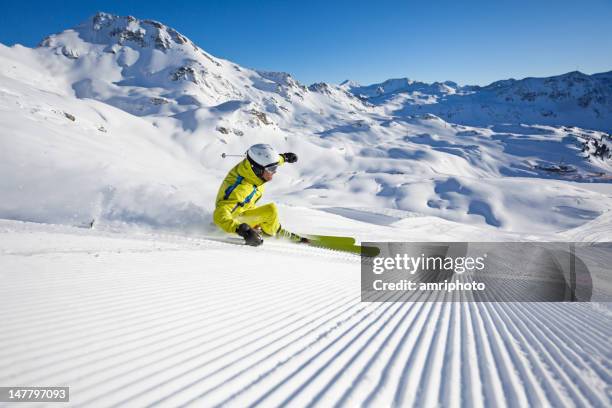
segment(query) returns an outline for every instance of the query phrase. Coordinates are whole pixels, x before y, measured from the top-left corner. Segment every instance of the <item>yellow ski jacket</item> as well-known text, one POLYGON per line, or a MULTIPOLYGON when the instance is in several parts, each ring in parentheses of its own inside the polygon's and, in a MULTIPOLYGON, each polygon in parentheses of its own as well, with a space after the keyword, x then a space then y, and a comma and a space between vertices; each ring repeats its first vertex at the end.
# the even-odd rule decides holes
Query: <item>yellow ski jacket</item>
MULTIPOLYGON (((256 203, 262 196, 264 192, 264 181, 255 175, 248 160, 244 159, 231 169, 220 186, 216 199, 216 207, 213 216, 214 223, 228 233, 234 233, 240 224, 236 219, 241 213, 247 210, 256 208, 256 203)), ((284 158, 279 155, 279 165, 284 164, 284 158)))

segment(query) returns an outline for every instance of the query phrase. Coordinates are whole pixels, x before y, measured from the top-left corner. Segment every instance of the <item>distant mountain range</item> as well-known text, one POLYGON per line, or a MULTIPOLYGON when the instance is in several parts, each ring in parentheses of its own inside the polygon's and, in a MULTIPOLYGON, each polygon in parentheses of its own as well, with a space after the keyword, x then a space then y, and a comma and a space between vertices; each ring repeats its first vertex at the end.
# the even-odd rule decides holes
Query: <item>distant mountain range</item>
POLYGON ((404 78, 387 80, 381 83, 363 86, 347 81, 339 85, 321 83, 305 87, 287 73, 255 71, 212 56, 175 30, 155 21, 99 13, 79 26, 44 39, 39 48, 65 57, 63 71, 68 73, 77 96, 99 99, 138 115, 180 113, 192 107, 209 106, 232 100, 249 101, 255 103, 254 109, 283 115, 291 110, 294 101, 308 106, 309 93, 322 93, 331 97, 348 111, 355 110, 355 105, 382 107, 386 113, 394 115, 433 114, 453 123, 480 126, 498 123, 516 123, 576 126, 612 132, 612 72, 588 75, 576 71, 554 77, 501 80, 486 86, 460 86, 450 81, 429 84, 404 78))
POLYGON ((588 75, 575 71, 566 74, 544 78, 533 78, 501 80, 486 86, 460 86, 450 81, 430 84, 412 81, 406 78, 388 80, 378 84, 362 86, 347 81, 340 86, 373 105, 388 106, 393 114, 431 113, 453 122, 471 125, 485 125, 495 123, 511 123, 569 125, 599 129, 608 131, 612 130, 612 71, 604 73, 588 75))

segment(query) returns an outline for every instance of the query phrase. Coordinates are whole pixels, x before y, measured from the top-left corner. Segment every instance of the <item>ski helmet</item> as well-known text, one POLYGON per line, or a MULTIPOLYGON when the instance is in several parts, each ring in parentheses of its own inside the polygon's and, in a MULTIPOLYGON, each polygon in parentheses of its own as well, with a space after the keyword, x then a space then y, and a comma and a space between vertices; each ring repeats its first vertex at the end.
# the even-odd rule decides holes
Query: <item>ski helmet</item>
POLYGON ((265 169, 273 173, 275 172, 279 161, 279 155, 273 147, 267 144, 256 144, 247 149, 247 158, 251 165, 256 175, 261 178, 265 169))

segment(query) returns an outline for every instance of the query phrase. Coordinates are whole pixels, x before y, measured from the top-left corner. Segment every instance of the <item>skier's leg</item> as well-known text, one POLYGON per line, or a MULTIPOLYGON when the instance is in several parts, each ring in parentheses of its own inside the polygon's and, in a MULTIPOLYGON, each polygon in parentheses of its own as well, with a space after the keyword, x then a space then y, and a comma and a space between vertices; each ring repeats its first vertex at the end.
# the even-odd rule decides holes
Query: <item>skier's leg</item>
POLYGON ((265 234, 272 236, 276 234, 280 227, 278 212, 275 203, 271 203, 249 210, 244 211, 238 218, 240 222, 244 222, 248 224, 252 227, 259 226, 265 234))
POLYGON ((292 232, 286 230, 281 226, 277 232, 276 237, 279 238, 283 238, 288 239, 295 242, 306 243, 310 242, 310 239, 306 238, 307 237, 302 237, 292 232))

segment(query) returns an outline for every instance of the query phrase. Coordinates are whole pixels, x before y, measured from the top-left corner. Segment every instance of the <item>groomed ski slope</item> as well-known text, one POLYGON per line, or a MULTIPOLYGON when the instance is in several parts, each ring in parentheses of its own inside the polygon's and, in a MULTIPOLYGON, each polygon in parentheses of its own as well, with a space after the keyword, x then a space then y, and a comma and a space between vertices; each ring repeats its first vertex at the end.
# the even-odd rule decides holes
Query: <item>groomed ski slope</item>
POLYGON ((398 303, 360 303, 359 257, 308 247, 267 241, 262 248, 251 248, 195 237, 127 231, 105 231, 0 220, 0 314, 3 329, 0 333, 0 385, 70 386, 71 406, 247 406, 257 404, 263 406, 409 406, 611 406, 612 307, 608 304, 517 303, 485 304, 436 302, 398 303))

